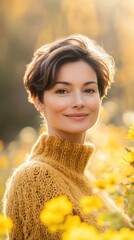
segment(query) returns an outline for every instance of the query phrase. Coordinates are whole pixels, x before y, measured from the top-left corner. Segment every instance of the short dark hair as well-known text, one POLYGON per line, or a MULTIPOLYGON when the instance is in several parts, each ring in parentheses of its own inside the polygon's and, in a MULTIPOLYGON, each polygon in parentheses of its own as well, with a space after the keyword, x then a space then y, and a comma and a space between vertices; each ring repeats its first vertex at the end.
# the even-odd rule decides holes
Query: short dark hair
POLYGON ((108 88, 110 88, 112 82, 114 77, 115 67, 114 61, 112 57, 108 54, 107 54, 103 48, 99 46, 92 40, 85 36, 78 34, 72 35, 66 38, 59 39, 49 44, 43 45, 42 47, 35 51, 32 61, 28 65, 24 77, 24 84, 29 96, 29 101, 33 102, 32 101, 33 97, 37 97, 42 103, 44 91, 50 89, 55 85, 56 79, 56 75, 59 68, 65 63, 69 62, 73 62, 82 60, 88 63, 95 71, 97 76, 99 93, 101 97, 106 96, 108 88))

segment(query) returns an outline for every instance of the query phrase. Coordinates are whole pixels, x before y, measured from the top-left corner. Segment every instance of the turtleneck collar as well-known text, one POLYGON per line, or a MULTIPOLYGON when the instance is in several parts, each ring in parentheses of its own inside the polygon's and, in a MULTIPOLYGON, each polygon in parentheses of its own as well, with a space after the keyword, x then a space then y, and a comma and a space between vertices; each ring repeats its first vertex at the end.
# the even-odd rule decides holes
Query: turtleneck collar
POLYGON ((53 136, 50 136, 43 133, 36 142, 33 147, 30 155, 30 159, 35 159, 45 162, 46 157, 51 159, 56 162, 65 166, 71 170, 73 170, 80 173, 80 172, 83 173, 87 165, 88 160, 94 149, 93 145, 76 143, 53 136))

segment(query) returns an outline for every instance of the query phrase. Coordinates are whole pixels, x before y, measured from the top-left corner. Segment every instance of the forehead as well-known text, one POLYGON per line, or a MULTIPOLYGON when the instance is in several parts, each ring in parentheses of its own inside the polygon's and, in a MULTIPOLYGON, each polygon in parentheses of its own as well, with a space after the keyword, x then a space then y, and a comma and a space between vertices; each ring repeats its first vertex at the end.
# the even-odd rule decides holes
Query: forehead
POLYGON ((90 80, 97 82, 97 76, 95 70, 86 62, 82 60, 79 61, 71 62, 64 63, 58 70, 56 76, 56 82, 61 81, 66 82, 68 81, 73 83, 76 80, 81 82, 82 81, 92 81, 90 80))

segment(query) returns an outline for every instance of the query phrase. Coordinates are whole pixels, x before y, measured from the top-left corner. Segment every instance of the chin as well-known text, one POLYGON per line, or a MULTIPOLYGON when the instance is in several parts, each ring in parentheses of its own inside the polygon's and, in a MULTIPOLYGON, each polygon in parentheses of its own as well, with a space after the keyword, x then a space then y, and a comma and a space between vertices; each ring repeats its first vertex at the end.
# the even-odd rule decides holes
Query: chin
POLYGON ((92 125, 91 122, 89 126, 89 123, 84 126, 76 126, 72 128, 72 131, 77 132, 81 132, 79 133, 84 132, 86 131, 94 126, 94 122, 92 125))
POLYGON ((70 133, 71 134, 81 134, 86 132, 89 128, 90 127, 86 128, 75 128, 69 129, 67 130, 66 128, 66 132, 70 133))

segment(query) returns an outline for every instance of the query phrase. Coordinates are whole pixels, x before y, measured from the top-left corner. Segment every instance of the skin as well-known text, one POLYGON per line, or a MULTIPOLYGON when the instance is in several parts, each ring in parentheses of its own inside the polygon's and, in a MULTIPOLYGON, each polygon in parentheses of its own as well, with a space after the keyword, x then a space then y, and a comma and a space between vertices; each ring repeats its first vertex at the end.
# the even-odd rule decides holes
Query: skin
POLYGON ((99 115, 101 103, 101 99, 99 93, 96 74, 93 68, 89 64, 84 61, 80 60, 81 61, 65 63, 61 66, 57 73, 56 83, 53 88, 44 92, 43 103, 36 103, 36 107, 43 113, 46 119, 48 127, 48 134, 52 135, 75 142, 80 143, 84 143, 85 138, 87 130, 94 126, 97 121, 99 115))

